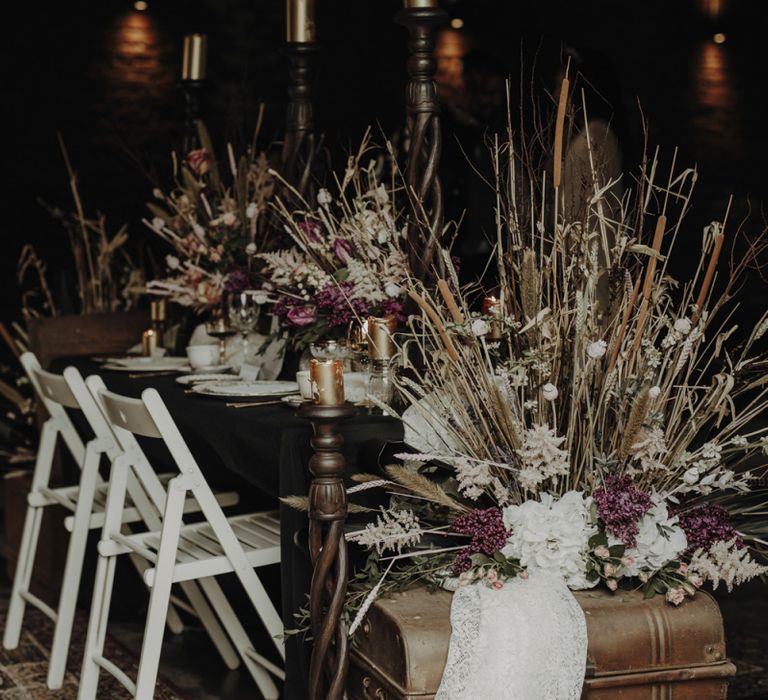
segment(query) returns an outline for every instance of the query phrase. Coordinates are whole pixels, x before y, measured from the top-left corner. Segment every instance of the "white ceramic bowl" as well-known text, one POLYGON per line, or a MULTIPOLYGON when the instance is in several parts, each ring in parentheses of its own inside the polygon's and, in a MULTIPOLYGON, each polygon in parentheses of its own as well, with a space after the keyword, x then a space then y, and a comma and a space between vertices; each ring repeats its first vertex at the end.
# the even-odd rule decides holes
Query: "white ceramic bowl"
POLYGON ((199 369, 218 365, 220 360, 219 346, 215 344, 207 345, 192 345, 187 347, 186 351, 189 362, 193 369, 199 369))

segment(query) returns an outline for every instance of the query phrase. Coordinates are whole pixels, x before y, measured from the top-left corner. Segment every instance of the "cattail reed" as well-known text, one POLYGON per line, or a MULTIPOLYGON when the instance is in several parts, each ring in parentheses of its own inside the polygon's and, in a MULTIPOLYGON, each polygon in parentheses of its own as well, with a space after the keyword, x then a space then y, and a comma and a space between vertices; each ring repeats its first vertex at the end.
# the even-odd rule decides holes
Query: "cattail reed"
POLYGON ((438 314, 419 294, 412 290, 409 290, 408 295, 427 315, 432 322, 439 334, 448 355, 454 362, 458 361, 459 357, 454 345, 444 326, 438 314))
POLYGON ((464 318, 458 306, 447 282, 443 279, 439 279, 437 285, 441 295, 443 298, 454 322, 458 324, 464 324, 464 318))
POLYGON ((553 179, 553 184, 556 189, 560 187, 562 176, 563 138, 564 126, 570 81, 567 77, 562 81, 556 118, 554 144, 553 179))
POLYGON ((713 280, 717 265, 724 241, 724 234, 718 233, 714 239, 714 244, 705 276, 699 295, 696 302, 696 307, 693 314, 693 323, 697 321, 702 312, 713 280))

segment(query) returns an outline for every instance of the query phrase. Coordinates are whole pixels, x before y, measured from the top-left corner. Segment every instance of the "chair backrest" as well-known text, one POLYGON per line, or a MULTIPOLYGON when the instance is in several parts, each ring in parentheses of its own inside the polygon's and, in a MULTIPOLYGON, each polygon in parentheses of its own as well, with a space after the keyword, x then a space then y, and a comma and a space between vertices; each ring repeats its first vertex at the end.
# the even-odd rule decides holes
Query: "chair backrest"
POLYGON ((63 376, 51 373, 42 369, 34 353, 26 352, 19 358, 37 395, 45 406, 49 415, 48 423, 54 427, 65 443, 79 467, 83 466, 85 455, 85 447, 82 439, 64 408, 80 409, 80 405, 63 376))
MULTIPOLYGON (((140 399, 131 398, 108 391, 98 377, 89 377, 86 382, 90 390, 97 396, 121 446, 142 485, 147 488, 145 471, 140 468, 139 462, 146 458, 135 436, 161 439, 167 448, 181 476, 186 477, 185 485, 194 495, 203 513, 216 531, 226 521, 223 512, 185 441, 158 392, 151 388, 145 390, 140 399)), ((159 506, 160 511, 164 512, 164 506, 159 506)))
POLYGON ((123 396, 109 391, 99 375, 91 375, 85 381, 89 397, 102 421, 113 437, 118 453, 129 455, 139 485, 149 498, 154 508, 154 514, 141 507, 140 497, 131 486, 133 479, 129 479, 129 492, 147 524, 152 527, 157 513, 162 513, 165 507, 166 491, 153 467, 134 435, 158 439, 162 437, 145 407, 142 400, 123 396))

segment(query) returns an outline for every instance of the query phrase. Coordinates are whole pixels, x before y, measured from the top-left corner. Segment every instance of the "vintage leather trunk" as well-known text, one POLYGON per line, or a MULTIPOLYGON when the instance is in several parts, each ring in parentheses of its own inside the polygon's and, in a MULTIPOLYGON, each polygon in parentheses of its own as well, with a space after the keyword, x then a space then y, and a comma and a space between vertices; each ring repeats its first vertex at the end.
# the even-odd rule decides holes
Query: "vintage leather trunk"
MULTIPOLYGON (((661 596, 646 601, 639 592, 612 593, 596 590, 575 593, 585 613, 588 630, 588 655, 583 699, 592 700, 705 700, 726 699, 728 679, 735 673, 735 666, 727 660, 721 614, 716 602, 706 592, 700 592, 677 608, 668 605, 661 596)), ((449 619, 451 596, 448 592, 430 593, 421 587, 375 602, 355 638, 347 687, 349 700, 375 699, 379 700, 432 699, 439 685, 446 658, 451 627, 449 619)))

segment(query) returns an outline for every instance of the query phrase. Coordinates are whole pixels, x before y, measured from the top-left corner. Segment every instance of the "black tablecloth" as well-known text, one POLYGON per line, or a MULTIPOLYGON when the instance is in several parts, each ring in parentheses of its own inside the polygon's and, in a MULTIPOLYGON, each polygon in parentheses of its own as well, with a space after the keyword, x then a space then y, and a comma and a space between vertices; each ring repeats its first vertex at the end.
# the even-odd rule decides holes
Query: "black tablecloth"
MULTIPOLYGON (((159 391, 207 479, 214 485, 222 468, 234 473, 269 496, 307 495, 310 476, 306 466, 311 453, 310 444, 311 426, 283 404, 248 408, 228 408, 222 400, 194 396, 186 393, 172 375, 130 379, 126 373, 102 370, 91 360, 78 359, 69 362, 57 361, 53 369, 60 372, 67 364, 74 364, 83 375, 100 374, 109 389, 130 396, 139 396, 145 388, 154 387, 159 391)), ((281 579, 283 620, 287 630, 295 626, 294 613, 307 603, 311 566, 306 549, 299 544, 307 525, 306 515, 281 505, 281 579)), ((402 440, 402 424, 390 418, 360 414, 343 426, 344 448, 348 471, 373 470, 377 453, 385 442, 402 440)), ((286 683, 284 698, 306 698, 305 683, 308 666, 306 650, 294 634, 286 640, 286 683)))

